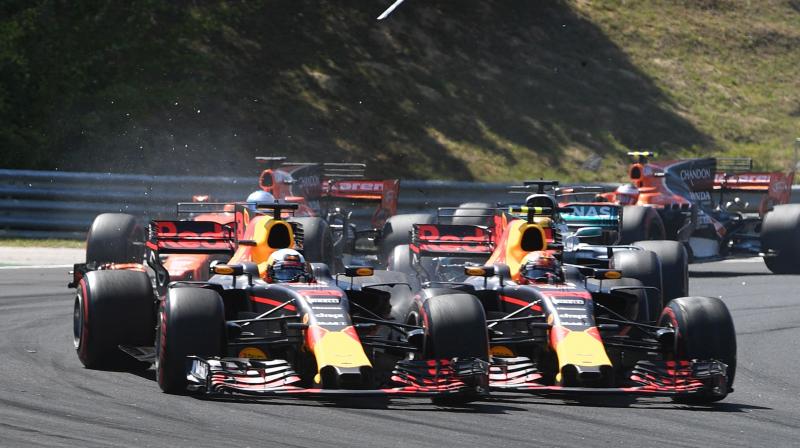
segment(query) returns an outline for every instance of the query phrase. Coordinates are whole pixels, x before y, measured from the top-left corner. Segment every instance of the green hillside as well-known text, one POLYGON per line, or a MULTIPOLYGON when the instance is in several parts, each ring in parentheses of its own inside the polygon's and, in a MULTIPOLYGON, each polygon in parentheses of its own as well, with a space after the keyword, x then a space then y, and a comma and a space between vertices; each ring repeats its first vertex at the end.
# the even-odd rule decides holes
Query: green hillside
POLYGON ((666 156, 727 152, 754 155, 764 167, 780 167, 790 160, 790 144, 800 130, 800 3, 796 0, 549 1, 499 0, 408 1, 385 21, 374 20, 391 0, 312 1, 290 0, 232 2, 144 0, 140 2, 19 0, 0 5, 0 166, 18 168, 195 174, 249 174, 257 172, 251 158, 256 155, 286 155, 296 160, 367 161, 374 174, 424 178, 500 180, 555 176, 564 179, 613 180, 622 176, 626 148, 653 149, 666 156))

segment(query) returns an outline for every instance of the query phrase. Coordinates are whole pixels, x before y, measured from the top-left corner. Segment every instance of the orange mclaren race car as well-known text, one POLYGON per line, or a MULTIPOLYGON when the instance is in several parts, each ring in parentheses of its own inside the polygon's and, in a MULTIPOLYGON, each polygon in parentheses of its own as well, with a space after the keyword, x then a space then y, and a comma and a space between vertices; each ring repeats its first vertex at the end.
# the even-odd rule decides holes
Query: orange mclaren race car
MULTIPOLYGON (((771 272, 786 274, 800 274, 800 264, 795 262, 800 253, 800 204, 788 204, 795 173, 794 168, 786 172, 752 172, 752 160, 745 158, 706 158, 656 162, 649 159, 655 155, 649 152, 631 152, 634 162, 629 169, 630 184, 603 196, 611 202, 647 206, 657 213, 656 221, 651 217, 651 226, 662 230, 667 238, 679 241, 685 244, 693 261, 710 261, 728 257, 761 255, 771 272)), ((623 221, 623 231, 634 233, 645 225, 632 217, 628 222, 623 221)))
POLYGON ((311 254, 312 259, 328 263, 334 268, 353 263, 374 265, 377 261, 371 242, 381 237, 379 231, 387 220, 396 213, 399 194, 399 179, 373 180, 365 178, 366 165, 362 163, 309 163, 287 162, 285 157, 256 157, 257 161, 269 164, 259 177, 259 186, 280 202, 297 203, 299 207, 294 216, 296 221, 303 223, 307 230, 307 241, 313 227, 320 236, 320 254, 311 254), (370 211, 362 206, 375 203, 375 208, 370 211), (368 222, 367 226, 358 226, 357 222, 368 222))
MULTIPOLYGON (((479 254, 488 256, 488 261, 479 265, 461 264, 466 278, 460 281, 423 281, 416 301, 419 312, 412 311, 406 319, 409 324, 417 324, 426 318, 421 306, 441 288, 460 289, 463 293, 476 296, 487 316, 491 352, 490 389, 541 394, 625 394, 674 397, 679 402, 709 402, 723 399, 732 389, 736 365, 736 338, 731 314, 720 299, 708 297, 678 297, 662 305, 658 289, 629 276, 628 271, 653 262, 649 251, 623 250, 613 253, 611 269, 565 263, 560 227, 552 226, 559 211, 551 196, 534 194, 529 197, 526 205, 512 211, 525 213, 525 218, 510 217, 499 238, 493 238, 486 226, 463 224, 420 224, 415 226, 411 246, 416 260, 427 258, 463 259, 479 254), (551 207, 541 207, 549 199, 551 207)), ((450 316, 459 316, 462 308, 453 308, 450 316)), ((470 340, 463 332, 458 337, 470 340)))
POLYGON ((76 288, 73 321, 75 349, 80 360, 88 368, 146 368, 154 363, 158 385, 169 394, 193 391, 216 396, 235 394, 255 395, 330 396, 354 395, 425 396, 448 401, 464 402, 479 399, 488 393, 488 348, 485 316, 474 295, 445 288, 425 304, 425 319, 414 325, 403 323, 413 302, 405 276, 362 266, 345 267, 343 274, 332 276, 326 264, 308 264, 299 250, 303 224, 285 220, 283 214, 298 208, 297 204, 264 204, 246 221, 248 203, 234 204, 234 220, 229 225, 211 221, 161 220, 149 223, 145 264, 135 258, 141 250, 132 236, 135 220, 130 215, 115 215, 115 227, 107 227, 108 215, 100 215, 93 228, 105 231, 88 235, 87 263, 75 265, 71 287, 76 288), (160 258, 165 254, 193 254, 226 255, 228 262, 212 264, 208 281, 172 281, 160 258), (453 316, 448 311, 468 304, 474 306, 453 316), (468 340, 452 337, 462 331, 473 336, 468 340))

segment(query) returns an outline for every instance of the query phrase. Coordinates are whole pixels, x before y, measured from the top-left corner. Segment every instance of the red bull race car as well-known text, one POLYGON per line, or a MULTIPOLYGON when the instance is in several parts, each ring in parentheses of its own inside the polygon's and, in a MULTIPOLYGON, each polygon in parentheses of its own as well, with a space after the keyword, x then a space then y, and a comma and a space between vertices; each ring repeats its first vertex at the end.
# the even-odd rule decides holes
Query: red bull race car
MULTIPOLYGON (((702 403, 721 400, 731 392, 736 368, 736 338, 731 314, 720 299, 708 297, 678 297, 663 305, 657 289, 627 275, 625 270, 651 262, 649 251, 621 251, 625 256, 624 267, 601 268, 566 263, 559 228, 549 224, 557 220, 558 207, 539 207, 541 196, 533 195, 519 211, 525 211, 525 218, 510 218, 498 238, 485 226, 470 224, 419 224, 414 226, 411 249, 417 261, 436 259, 451 259, 453 269, 460 261, 466 279, 446 281, 435 279, 422 282, 417 300, 421 303, 440 288, 458 289, 478 298, 487 318, 491 353, 489 389, 548 395, 620 394, 650 396, 669 396, 677 401, 702 403), (478 265, 462 262, 474 258, 476 254, 489 259, 478 265)), ((417 323, 419 318, 412 312, 407 320, 411 324, 417 323)))
MULTIPOLYGON (((197 392, 214 396, 244 395, 257 396, 428 396, 444 402, 465 402, 481 398, 488 393, 488 338, 485 316, 476 296, 444 287, 420 307, 422 319, 416 324, 405 323, 410 307, 415 303, 405 276, 361 266, 345 268, 343 274, 332 275, 326 264, 307 264, 301 253, 303 225, 285 218, 298 204, 265 204, 250 216, 247 203, 234 204, 232 223, 183 220, 157 220, 148 224, 144 263, 136 240, 135 219, 128 215, 115 215, 116 231, 104 225, 92 226, 107 232, 88 234, 86 263, 74 265, 72 286, 76 291, 73 319, 74 343, 79 360, 88 368, 144 369, 154 364, 158 385, 167 393, 197 392), (212 263, 208 281, 173 281, 161 258, 168 254, 201 254, 227 256, 227 262, 212 263), (449 312, 456 307, 462 310, 455 317, 449 312), (106 261, 113 250, 117 261, 106 261), (471 335, 467 338, 453 337, 462 333, 471 335)), ((98 220, 109 220, 108 215, 99 215, 98 220)))

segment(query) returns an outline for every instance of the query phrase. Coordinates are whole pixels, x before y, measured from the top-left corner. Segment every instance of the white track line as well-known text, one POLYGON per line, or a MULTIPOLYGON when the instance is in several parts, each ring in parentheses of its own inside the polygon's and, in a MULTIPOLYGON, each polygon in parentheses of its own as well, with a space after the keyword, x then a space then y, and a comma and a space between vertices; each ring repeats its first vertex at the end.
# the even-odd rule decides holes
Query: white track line
POLYGON ((763 261, 762 257, 752 257, 748 258, 737 258, 719 261, 721 263, 757 263, 763 262, 763 261))
POLYGON ((8 266, 0 266, 0 270, 8 270, 29 269, 44 269, 61 268, 59 269, 67 268, 71 268, 75 265, 30 265, 8 266))

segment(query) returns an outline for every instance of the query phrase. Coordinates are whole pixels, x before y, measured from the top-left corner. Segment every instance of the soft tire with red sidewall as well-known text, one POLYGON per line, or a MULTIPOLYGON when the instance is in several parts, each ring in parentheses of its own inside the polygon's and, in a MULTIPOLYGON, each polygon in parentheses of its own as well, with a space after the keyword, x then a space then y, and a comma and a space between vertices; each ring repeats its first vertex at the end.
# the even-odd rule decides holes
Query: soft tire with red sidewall
POLYGON ((119 345, 134 346, 153 346, 155 319, 154 310, 154 297, 150 280, 146 272, 125 270, 89 271, 79 283, 73 309, 73 338, 75 349, 82 364, 88 368, 108 368, 115 369, 140 367, 134 360, 119 349, 119 345))
MULTIPOLYGON (((695 359, 705 361, 715 360, 723 362, 727 365, 728 392, 732 390, 736 370, 737 358, 736 334, 732 318, 728 309, 722 300, 712 297, 681 297, 671 301, 662 313, 658 321, 659 326, 672 326, 676 332, 675 337, 674 356, 676 360, 690 360, 695 359)), ((676 401, 695 402, 712 402, 722 400, 726 395, 704 395, 676 398, 676 401)))

